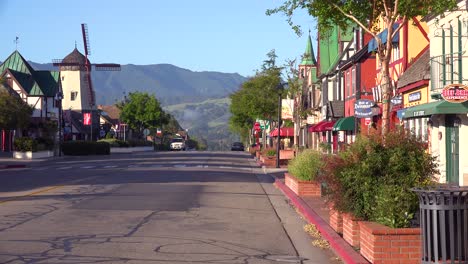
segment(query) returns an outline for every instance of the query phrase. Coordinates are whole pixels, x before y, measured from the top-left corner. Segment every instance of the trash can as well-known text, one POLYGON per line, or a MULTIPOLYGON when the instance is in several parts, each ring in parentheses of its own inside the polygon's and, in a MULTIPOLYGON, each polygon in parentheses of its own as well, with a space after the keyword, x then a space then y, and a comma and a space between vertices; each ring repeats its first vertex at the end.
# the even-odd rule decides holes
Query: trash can
POLYGON ((434 188, 412 188, 418 194, 420 210, 420 222, 422 241, 422 254, 421 263, 447 263, 468 264, 468 187, 438 187, 434 188))

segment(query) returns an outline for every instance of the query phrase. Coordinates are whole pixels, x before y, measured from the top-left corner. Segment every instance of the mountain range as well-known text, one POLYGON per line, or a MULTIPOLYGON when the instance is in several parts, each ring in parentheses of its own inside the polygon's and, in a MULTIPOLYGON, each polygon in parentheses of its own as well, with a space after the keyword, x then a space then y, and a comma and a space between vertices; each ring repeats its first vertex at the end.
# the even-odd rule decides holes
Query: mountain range
MULTIPOLYGON (((225 73, 212 71, 196 72, 169 64, 138 65, 128 64, 121 66, 121 71, 92 71, 91 75, 96 97, 96 104, 111 105, 123 99, 126 94, 136 91, 147 92, 156 96, 166 111, 174 115, 182 127, 189 130, 189 135, 206 142, 209 150, 224 150, 229 148, 229 143, 236 140, 236 136, 229 133, 228 122, 230 115, 229 108, 230 102, 229 95, 238 90, 242 83, 248 79, 236 73, 225 73)), ((39 70, 58 70, 51 64, 43 64, 30 62, 32 67, 39 70)))

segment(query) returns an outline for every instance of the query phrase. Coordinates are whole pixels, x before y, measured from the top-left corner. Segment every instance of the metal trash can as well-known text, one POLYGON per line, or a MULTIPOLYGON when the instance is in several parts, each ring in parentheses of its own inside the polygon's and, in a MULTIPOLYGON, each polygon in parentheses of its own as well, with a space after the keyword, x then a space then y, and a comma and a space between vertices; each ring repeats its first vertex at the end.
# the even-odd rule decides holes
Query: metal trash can
POLYGON ((422 241, 422 254, 421 263, 445 263, 468 264, 468 187, 439 187, 435 188, 412 188, 418 194, 420 210, 420 222, 422 241))

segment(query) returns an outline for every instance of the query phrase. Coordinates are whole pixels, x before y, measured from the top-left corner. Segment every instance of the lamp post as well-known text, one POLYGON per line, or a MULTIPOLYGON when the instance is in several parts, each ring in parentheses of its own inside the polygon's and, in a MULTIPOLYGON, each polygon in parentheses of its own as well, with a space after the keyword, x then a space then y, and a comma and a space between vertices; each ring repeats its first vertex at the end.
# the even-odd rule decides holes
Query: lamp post
POLYGON ((58 110, 58 133, 59 131, 58 138, 58 144, 59 156, 61 156, 61 150, 62 132, 62 115, 63 117, 62 110, 62 105, 63 93, 59 91, 59 92, 56 93, 55 98, 57 104, 59 109, 58 110))
POLYGON ((282 99, 282 92, 284 88, 285 84, 287 86, 287 82, 286 84, 281 83, 277 86, 278 94, 278 121, 277 134, 276 157, 276 168, 280 168, 280 135, 281 121, 282 99))

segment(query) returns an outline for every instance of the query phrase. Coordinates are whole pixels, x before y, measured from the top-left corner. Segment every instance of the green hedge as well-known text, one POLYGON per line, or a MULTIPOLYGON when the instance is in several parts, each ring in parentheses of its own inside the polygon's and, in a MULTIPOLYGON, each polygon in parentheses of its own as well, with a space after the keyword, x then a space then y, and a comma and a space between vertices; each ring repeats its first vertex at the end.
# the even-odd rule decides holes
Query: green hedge
POLYGON ((75 156, 84 155, 110 155, 110 144, 106 142, 79 141, 67 141, 62 143, 62 151, 64 155, 77 155, 75 156))
POLYGON ((34 152, 38 151, 37 147, 38 145, 37 141, 32 138, 26 137, 23 137, 19 138, 15 138, 14 143, 14 147, 16 151, 23 152, 31 151, 34 152))

